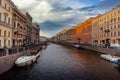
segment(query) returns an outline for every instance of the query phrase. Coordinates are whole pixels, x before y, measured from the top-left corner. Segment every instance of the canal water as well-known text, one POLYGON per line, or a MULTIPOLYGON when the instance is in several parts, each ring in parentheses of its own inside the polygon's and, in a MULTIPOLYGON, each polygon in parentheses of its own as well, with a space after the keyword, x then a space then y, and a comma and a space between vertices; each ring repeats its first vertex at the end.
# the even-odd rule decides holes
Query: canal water
POLYGON ((84 50, 79 50, 66 46, 58 45, 54 44, 50 44, 44 49, 40 52, 41 54, 40 58, 37 61, 37 62, 27 67, 21 68, 19 68, 15 67, 10 70, 4 74, 0 76, 0 80, 120 80, 120 71, 118 67, 114 64, 101 59, 99 56, 100 56, 100 54, 96 52, 91 51, 83 49, 84 50))

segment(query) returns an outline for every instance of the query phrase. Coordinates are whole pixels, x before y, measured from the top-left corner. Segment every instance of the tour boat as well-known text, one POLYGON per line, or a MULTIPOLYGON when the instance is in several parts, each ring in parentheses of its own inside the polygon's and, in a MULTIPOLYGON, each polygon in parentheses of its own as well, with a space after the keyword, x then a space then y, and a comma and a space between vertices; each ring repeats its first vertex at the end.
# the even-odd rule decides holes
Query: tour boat
POLYGON ((34 56, 28 56, 24 55, 26 56, 22 56, 18 58, 15 62, 15 64, 19 67, 27 66, 31 64, 36 61, 36 56, 32 55, 34 56))
POLYGON ((101 54, 100 57, 111 62, 113 62, 119 59, 120 59, 120 57, 116 56, 114 56, 107 54, 101 54))

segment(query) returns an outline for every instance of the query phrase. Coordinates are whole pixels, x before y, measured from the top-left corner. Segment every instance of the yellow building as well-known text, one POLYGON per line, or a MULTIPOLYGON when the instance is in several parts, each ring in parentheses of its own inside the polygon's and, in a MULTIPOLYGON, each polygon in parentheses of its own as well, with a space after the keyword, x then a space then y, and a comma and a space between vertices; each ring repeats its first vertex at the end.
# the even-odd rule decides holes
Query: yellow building
POLYGON ((14 4, 10 1, 12 0, 0 0, 0 48, 6 48, 4 47, 11 48, 12 46, 12 8, 14 4))
POLYGON ((108 12, 102 15, 98 15, 100 16, 94 20, 93 23, 92 34, 92 38, 93 44, 97 44, 101 45, 108 44, 120 44, 120 6, 116 6, 118 7, 114 8, 108 12))

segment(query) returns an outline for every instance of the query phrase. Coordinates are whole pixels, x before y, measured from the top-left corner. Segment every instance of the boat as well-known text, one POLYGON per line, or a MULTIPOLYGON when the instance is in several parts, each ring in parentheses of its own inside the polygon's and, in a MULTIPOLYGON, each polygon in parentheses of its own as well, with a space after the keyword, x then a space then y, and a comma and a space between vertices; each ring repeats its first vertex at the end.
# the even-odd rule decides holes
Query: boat
POLYGON ((35 54, 36 60, 40 55, 40 51, 36 56, 35 54))
POLYGON ((27 66, 31 64, 36 61, 36 56, 32 55, 34 56, 29 56, 25 55, 20 57, 15 61, 16 66, 21 67, 27 66))
POLYGON ((120 67, 120 59, 116 60, 113 62, 120 67))
POLYGON ((100 57, 111 62, 113 62, 119 59, 120 59, 120 57, 116 56, 113 56, 109 54, 101 54, 100 57))
POLYGON ((79 49, 83 49, 83 47, 77 44, 76 44, 72 46, 76 48, 79 49))

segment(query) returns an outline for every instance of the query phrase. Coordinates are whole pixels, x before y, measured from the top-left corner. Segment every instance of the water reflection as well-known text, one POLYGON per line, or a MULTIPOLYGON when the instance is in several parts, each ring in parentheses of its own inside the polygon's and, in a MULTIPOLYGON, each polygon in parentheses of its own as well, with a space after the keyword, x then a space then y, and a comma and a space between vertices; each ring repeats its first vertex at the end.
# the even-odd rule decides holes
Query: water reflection
POLYGON ((32 65, 28 67, 22 68, 14 68, 9 71, 3 75, 1 77, 0 75, 0 80, 117 80, 120 78, 120 74, 119 69, 115 67, 115 65, 106 61, 101 59, 99 56, 100 54, 96 52, 91 51, 83 49, 84 50, 78 50, 67 46, 63 46, 54 44, 49 44, 46 49, 41 51, 41 55, 37 62, 32 65))

